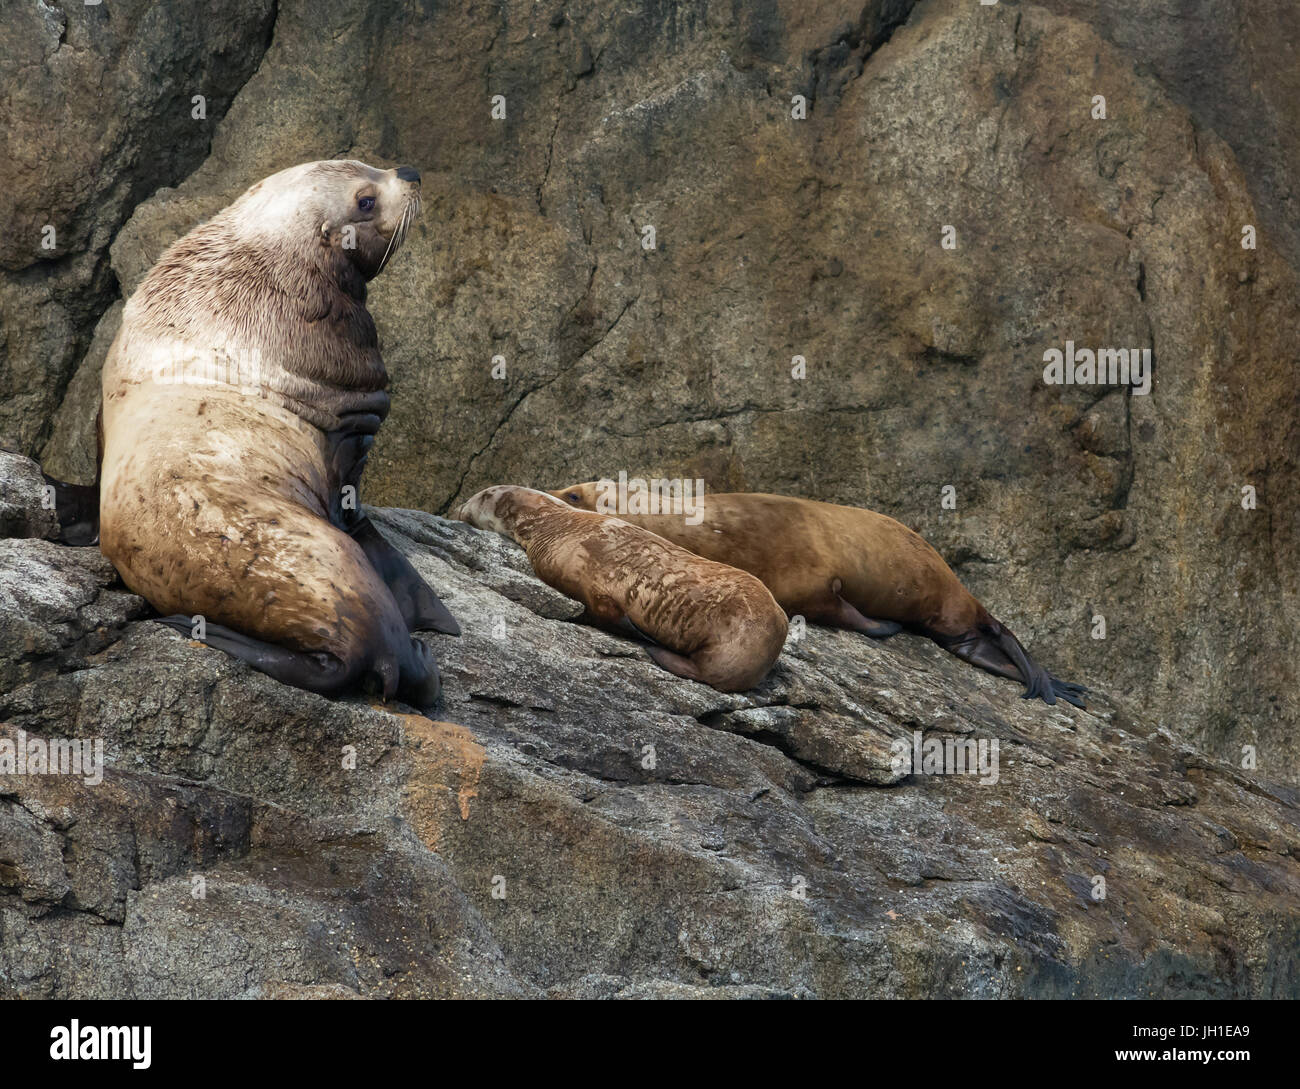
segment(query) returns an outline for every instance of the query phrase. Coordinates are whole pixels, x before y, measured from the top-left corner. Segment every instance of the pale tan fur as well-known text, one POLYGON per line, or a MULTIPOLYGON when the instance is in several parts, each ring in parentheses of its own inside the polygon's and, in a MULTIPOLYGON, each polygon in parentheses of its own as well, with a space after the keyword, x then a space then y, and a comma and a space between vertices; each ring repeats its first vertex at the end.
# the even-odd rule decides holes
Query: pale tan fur
POLYGON ((386 695, 398 669, 418 668, 428 653, 411 639, 392 597, 355 542, 329 520, 341 486, 328 435, 348 412, 374 411, 373 428, 387 412, 386 375, 365 301, 365 284, 394 252, 418 207, 417 185, 356 161, 307 163, 265 178, 218 215, 169 247, 129 301, 103 371, 104 441, 101 496, 101 547, 128 585, 163 613, 194 614, 267 642, 342 659, 350 680, 373 668, 386 676, 386 695), (358 194, 376 196, 372 215, 361 211, 358 194))
MULTIPOLYGON (((1081 708, 1085 686, 1060 680, 1038 665, 1010 631, 970 594, 935 549, 913 530, 878 512, 792 497, 759 493, 713 493, 699 497, 690 513, 620 513, 627 522, 656 534, 700 556, 745 570, 761 580, 785 611, 813 622, 855 630, 874 637, 887 637, 904 627, 925 635, 972 665, 1026 684, 1026 698, 1039 697, 1051 705, 1060 697, 1081 708)), ((600 482, 587 482, 548 493, 578 509, 600 511, 609 498, 600 482)))

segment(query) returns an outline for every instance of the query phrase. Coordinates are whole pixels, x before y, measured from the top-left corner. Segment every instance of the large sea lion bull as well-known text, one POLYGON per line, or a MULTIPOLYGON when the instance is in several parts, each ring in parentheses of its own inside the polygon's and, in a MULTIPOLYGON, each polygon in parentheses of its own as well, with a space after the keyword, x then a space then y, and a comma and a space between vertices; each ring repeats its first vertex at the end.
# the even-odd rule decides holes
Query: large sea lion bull
POLYGON ((458 625, 413 568, 360 513, 356 490, 369 448, 389 409, 388 383, 365 290, 399 248, 419 207, 420 176, 411 166, 385 170, 345 159, 301 164, 266 178, 166 250, 128 302, 104 367, 99 528, 101 549, 131 588, 166 616, 164 621, 189 635, 198 616, 205 641, 285 683, 333 694, 362 682, 423 708, 436 702, 439 673, 427 647, 409 634, 416 629, 458 633, 458 625))

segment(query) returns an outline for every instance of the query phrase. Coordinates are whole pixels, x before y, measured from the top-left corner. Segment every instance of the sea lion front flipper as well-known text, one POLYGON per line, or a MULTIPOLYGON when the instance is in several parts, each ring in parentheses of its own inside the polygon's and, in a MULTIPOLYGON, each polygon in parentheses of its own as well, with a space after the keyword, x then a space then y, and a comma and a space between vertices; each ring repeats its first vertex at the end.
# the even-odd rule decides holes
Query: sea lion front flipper
POLYGON ((626 614, 621 614, 616 617, 611 617, 588 607, 576 618, 579 623, 587 624, 609 632, 653 645, 657 645, 656 640, 640 629, 626 614))
POLYGON ((811 622, 856 631, 876 639, 886 639, 900 632, 904 626, 899 622, 878 620, 867 617, 841 595, 842 581, 836 577, 831 583, 829 596, 824 596, 802 608, 793 608, 793 614, 801 613, 811 622))
POLYGON ((613 598, 605 594, 594 594, 585 604, 583 612, 576 618, 578 622, 590 625, 614 634, 654 644, 655 640, 636 625, 613 598))
MULTIPOLYGON (((218 624, 207 623, 201 642, 246 663, 280 682, 324 695, 336 695, 359 679, 343 660, 332 653, 299 651, 263 641, 218 624)), ((435 706, 440 694, 440 677, 428 648, 412 638, 407 671, 392 655, 377 658, 360 677, 372 677, 385 703, 396 695, 424 711, 435 706)), ((193 635, 193 619, 180 613, 157 620, 188 637, 193 635)))
POLYGON ((838 604, 839 621, 837 625, 862 633, 874 639, 886 639, 900 632, 904 626, 896 621, 883 621, 866 617, 837 593, 834 598, 838 604))
MULTIPOLYGON (((302 652, 262 641, 217 624, 205 624, 203 643, 240 660, 281 682, 322 694, 334 694, 346 685, 350 679, 343 662, 332 654, 302 652)), ((177 614, 158 618, 159 622, 188 637, 193 638, 193 619, 188 616, 177 614)))
POLYGON ((393 596, 409 631, 428 631, 457 636, 461 634, 459 624, 405 556, 387 541, 366 516, 348 529, 349 534, 360 547, 393 596))
POLYGON ((678 676, 704 683, 699 671, 691 660, 661 646, 656 645, 647 647, 647 652, 654 661, 666 670, 678 676))
POLYGON ((624 615, 618 623, 617 626, 621 631, 631 637, 655 646, 659 645, 652 637, 637 626, 628 616, 624 615))

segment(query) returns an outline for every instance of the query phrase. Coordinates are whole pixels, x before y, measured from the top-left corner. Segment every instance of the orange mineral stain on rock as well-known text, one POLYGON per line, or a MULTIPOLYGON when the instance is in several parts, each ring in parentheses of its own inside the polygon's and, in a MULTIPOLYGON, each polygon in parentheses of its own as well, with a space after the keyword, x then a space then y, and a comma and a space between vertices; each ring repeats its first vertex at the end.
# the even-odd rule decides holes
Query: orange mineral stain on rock
POLYGON ((435 851, 440 849, 447 820, 454 810, 463 822, 470 818, 470 801, 476 798, 486 753, 467 727, 449 722, 431 720, 422 716, 392 713, 401 721, 410 757, 410 769, 406 785, 405 800, 412 826, 426 846, 435 851))

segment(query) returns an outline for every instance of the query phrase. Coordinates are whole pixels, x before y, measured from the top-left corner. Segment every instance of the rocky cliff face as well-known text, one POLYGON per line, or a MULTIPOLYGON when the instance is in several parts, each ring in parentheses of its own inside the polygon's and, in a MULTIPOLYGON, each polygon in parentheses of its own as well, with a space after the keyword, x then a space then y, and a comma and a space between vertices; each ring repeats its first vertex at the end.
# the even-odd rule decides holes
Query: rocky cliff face
POLYGON ((1203 755, 1105 694, 1086 712, 1019 700, 1017 687, 973 671, 925 641, 902 636, 882 644, 844 632, 810 628, 756 691, 729 697, 660 671, 637 645, 570 622, 575 606, 533 578, 522 552, 498 538, 423 512, 376 509, 370 513, 461 618, 462 638, 429 637, 443 667, 445 700, 438 720, 358 697, 334 702, 277 683, 152 621, 97 552, 48 542, 34 464, 9 457, 0 466, 0 541, 0 741, 47 748, 58 739, 102 741, 105 770, 96 776, 0 774, 0 997, 769 996, 1300 996, 1300 798, 1295 790, 1203 755), (996 775, 908 775, 890 762, 895 739, 910 749, 918 734, 927 742, 997 742, 996 775))
POLYGON ((0 435, 68 479, 89 478, 99 368, 128 293, 166 245, 264 175, 296 161, 339 155, 418 164, 425 178, 425 218, 372 295, 396 402, 367 474, 372 501, 439 512, 490 482, 548 487, 615 473, 701 476, 712 490, 773 490, 879 508, 922 531, 993 611, 1069 673, 1126 698, 1150 720, 1234 764, 1250 744, 1271 776, 1300 782, 1297 652, 1297 315, 1300 15, 1290 3, 1200 0, 979 5, 969 0, 775 0, 765 3, 383 5, 357 0, 223 0, 201 21, 145 3, 6 9, 2 55, 10 73, 0 184, 19 235, 0 286, 5 352, 0 380, 0 435), (1151 349, 1156 365, 1153 391, 1043 385, 1043 353, 1065 345, 1151 349), (44 222, 57 226, 58 249, 38 248, 44 222), (1257 229, 1257 249, 1241 248, 1243 226, 1257 229), (943 487, 955 488, 956 510, 939 506, 943 487), (193 95, 205 95, 206 118, 192 117, 193 95), (791 378, 792 357, 806 359, 807 377, 791 378))
POLYGON ((94 440, 86 425, 96 412, 97 372, 83 363, 88 352, 100 361, 108 345, 95 342, 96 323, 121 293, 108 251, 117 233, 138 205, 161 187, 180 183, 206 159, 215 125, 261 61, 271 38, 275 0, 226 0, 205 7, 200 18, 185 0, 118 0, 96 5, 31 2, 5 3, 0 21, 0 220, 6 224, 6 244, 0 257, 0 447, 35 453, 48 440, 57 419, 76 433, 63 441, 72 459, 71 472, 86 472, 94 460, 94 440))
POLYGON ((8 5, 0 19, 0 210, 10 229, 0 272, 0 441, 69 480, 92 476, 99 369, 129 294, 165 246, 266 174, 299 161, 343 155, 422 169, 426 214, 371 295, 396 399, 366 476, 370 501, 426 510, 376 513, 466 622, 463 640, 434 639, 448 681, 444 721, 289 690, 154 626, 97 552, 56 547, 31 462, 0 463, 0 732, 103 739, 110 767, 101 785, 15 775, 0 784, 0 987, 8 994, 1296 994, 1299 583, 1297 338, 1300 254, 1300 10, 1285 0, 1000 0, 774 0, 752 3, 377 5, 361 0, 219 0, 196 20, 180 2, 8 5), (757 693, 728 698, 661 674, 634 646, 567 623, 572 607, 535 581, 515 550, 435 516, 487 483, 554 486, 616 473, 702 477, 711 490, 771 490, 875 507, 919 529, 1049 667, 1098 691, 1089 713, 1032 706, 924 642, 810 631, 757 693), (1043 353, 1066 345, 1151 349, 1152 391, 1043 385, 1043 353), (889 744, 914 733, 1000 740, 1001 778, 897 777, 889 744))

